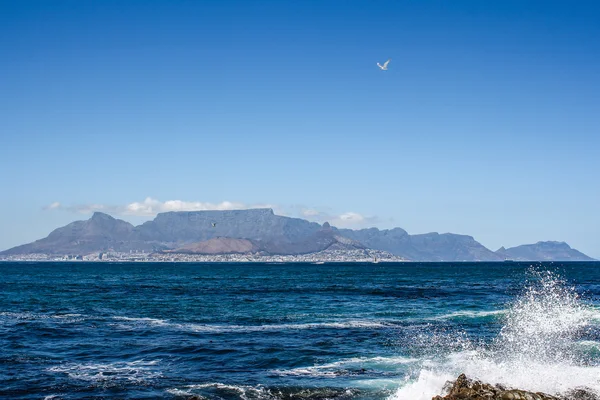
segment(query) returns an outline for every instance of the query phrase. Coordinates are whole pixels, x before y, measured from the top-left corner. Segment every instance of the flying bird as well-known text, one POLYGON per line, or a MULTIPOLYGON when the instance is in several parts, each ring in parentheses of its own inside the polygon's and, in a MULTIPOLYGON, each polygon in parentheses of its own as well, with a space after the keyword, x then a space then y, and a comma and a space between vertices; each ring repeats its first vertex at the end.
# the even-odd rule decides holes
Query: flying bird
POLYGON ((378 61, 377 65, 380 69, 385 71, 385 70, 389 69, 387 67, 388 64, 391 60, 392 59, 388 59, 382 66, 378 61))
POLYGON ((212 225, 213 228, 216 227, 216 223, 213 222, 212 225))

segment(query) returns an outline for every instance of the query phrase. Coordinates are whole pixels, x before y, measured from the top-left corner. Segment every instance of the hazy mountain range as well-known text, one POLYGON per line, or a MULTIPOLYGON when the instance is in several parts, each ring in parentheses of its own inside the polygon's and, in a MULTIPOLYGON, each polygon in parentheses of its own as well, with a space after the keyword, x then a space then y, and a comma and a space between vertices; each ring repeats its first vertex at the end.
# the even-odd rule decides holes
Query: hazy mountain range
POLYGON ((138 251, 149 252, 176 252, 200 254, 254 253, 271 254, 308 254, 330 249, 369 249, 382 250, 412 261, 502 261, 506 259, 521 260, 588 261, 592 259, 563 242, 543 242, 495 251, 489 250, 470 236, 447 233, 443 234, 433 233, 411 235, 400 228, 381 230, 375 228, 356 230, 334 228, 327 223, 322 225, 301 219, 275 215, 272 209, 252 209, 248 210, 175 212, 160 213, 152 220, 137 226, 98 211, 88 220, 74 222, 53 231, 45 238, 0 252, 1 256, 40 253, 62 255, 81 255, 97 252, 115 251, 120 252, 138 251))

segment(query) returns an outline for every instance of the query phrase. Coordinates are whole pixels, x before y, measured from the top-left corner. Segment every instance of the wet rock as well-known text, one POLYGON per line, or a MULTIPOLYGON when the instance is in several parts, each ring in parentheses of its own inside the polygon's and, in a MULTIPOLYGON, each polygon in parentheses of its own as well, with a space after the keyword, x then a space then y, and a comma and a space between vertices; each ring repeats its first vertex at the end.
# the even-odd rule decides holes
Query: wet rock
POLYGON ((576 400, 600 400, 600 396, 599 396, 590 389, 584 388, 580 388, 569 391, 563 397, 563 399, 576 400))
MULTIPOLYGON (((525 400, 569 400, 573 399, 588 400, 588 398, 582 397, 577 398, 573 397, 563 397, 559 398, 543 393, 537 393, 514 389, 507 389, 501 386, 486 384, 476 380, 472 380, 461 374, 453 384, 446 391, 446 396, 436 396, 431 400, 525 400)), ((586 391, 582 391, 588 394, 592 394, 586 391)), ((595 396, 593 399, 597 400, 595 396)))

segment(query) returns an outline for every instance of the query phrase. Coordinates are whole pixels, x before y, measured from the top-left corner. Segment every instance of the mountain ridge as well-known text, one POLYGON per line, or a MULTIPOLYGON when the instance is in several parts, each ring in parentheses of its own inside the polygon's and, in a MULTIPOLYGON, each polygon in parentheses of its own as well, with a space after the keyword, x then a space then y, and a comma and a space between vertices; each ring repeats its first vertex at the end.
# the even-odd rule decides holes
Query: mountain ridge
POLYGON ((546 261, 544 260, 553 261, 559 257, 562 261, 594 261, 594 259, 572 248, 566 242, 552 241, 540 241, 533 244, 528 244, 512 247, 507 249, 502 246, 496 253, 508 259, 519 261, 546 261))
POLYGON ((42 254, 65 255, 112 251, 117 252, 139 251, 144 252, 190 252, 196 254, 222 254, 248 252, 259 252, 272 255, 294 255, 314 253, 330 249, 347 250, 365 249, 380 250, 414 261, 502 261, 508 259, 521 260, 588 261, 593 259, 561 242, 551 241, 519 246, 507 249, 503 247, 494 252, 475 240, 472 236, 437 232, 411 235, 401 228, 386 229, 370 228, 354 230, 332 227, 327 221, 322 225, 302 219, 276 215, 270 207, 245 210, 203 211, 187 211, 159 213, 154 219, 136 226, 101 212, 95 212, 88 220, 76 221, 54 230, 45 238, 0 252, 0 256, 27 254, 42 254))

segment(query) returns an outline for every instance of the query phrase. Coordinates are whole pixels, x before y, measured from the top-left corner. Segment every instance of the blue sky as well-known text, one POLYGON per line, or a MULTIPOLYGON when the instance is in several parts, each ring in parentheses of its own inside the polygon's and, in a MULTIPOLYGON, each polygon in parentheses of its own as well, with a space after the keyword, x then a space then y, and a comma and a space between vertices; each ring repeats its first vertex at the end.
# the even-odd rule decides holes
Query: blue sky
POLYGON ((0 200, 0 250, 42 237, 56 227, 88 216, 93 209, 105 209, 135 224, 168 207, 215 207, 269 205, 285 214, 332 220, 351 226, 401 227, 413 234, 434 231, 470 234, 489 248, 558 239, 600 259, 600 3, 589 1, 242 1, 23 1, 0 1, 0 133, 0 177, 4 186, 0 200), (380 71, 375 64, 391 58, 388 71, 380 71))

